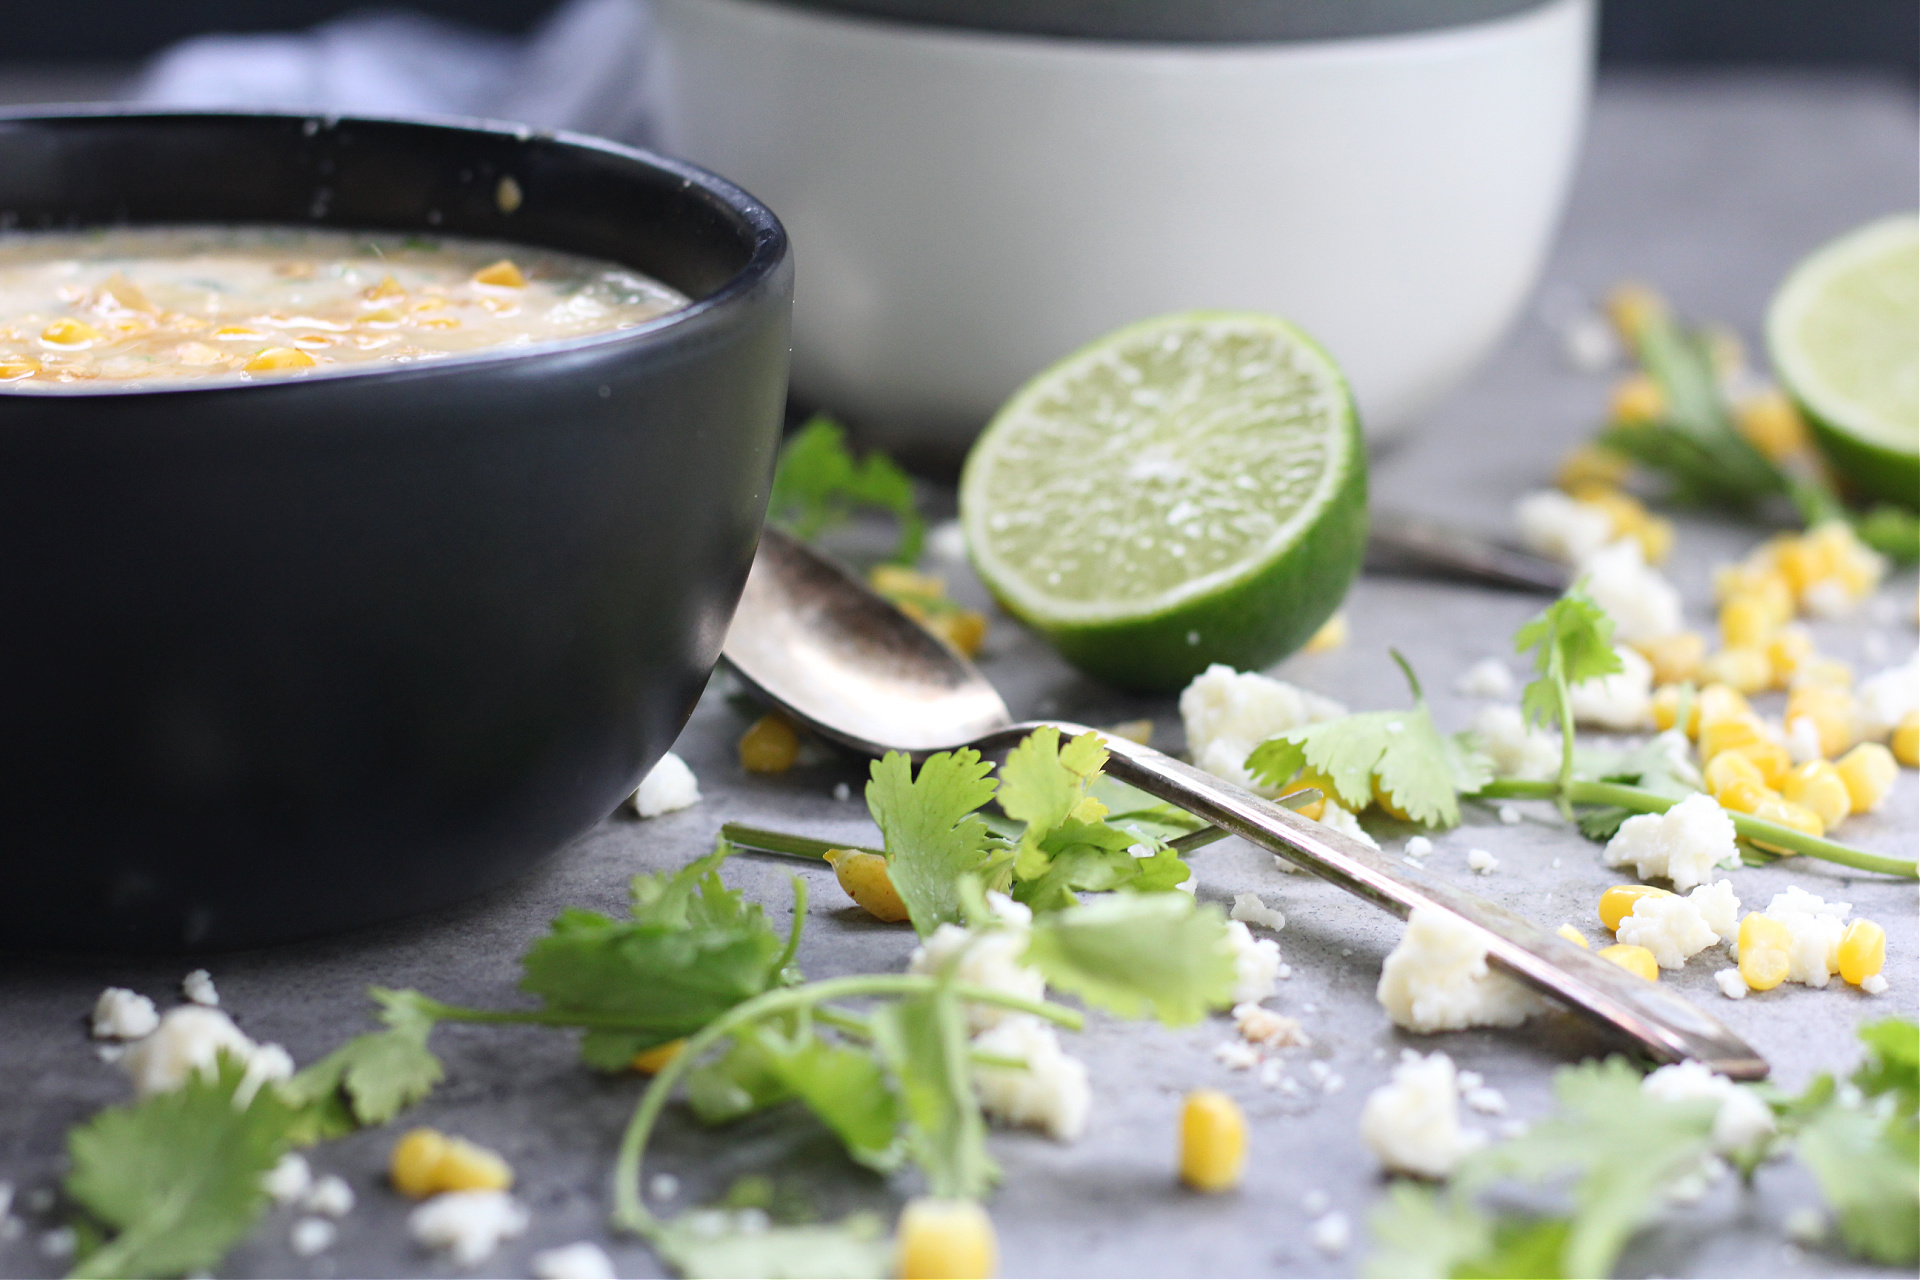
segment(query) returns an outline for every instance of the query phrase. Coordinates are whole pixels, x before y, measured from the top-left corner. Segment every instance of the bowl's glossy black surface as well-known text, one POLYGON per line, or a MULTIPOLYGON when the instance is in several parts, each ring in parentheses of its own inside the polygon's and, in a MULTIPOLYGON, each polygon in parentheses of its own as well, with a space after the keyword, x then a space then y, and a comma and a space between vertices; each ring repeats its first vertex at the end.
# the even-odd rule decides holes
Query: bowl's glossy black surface
POLYGON ((601 143, 500 129, 292 117, 98 114, 0 118, 0 219, 17 228, 184 222, 274 223, 464 234, 537 244, 622 261, 688 292, 696 305, 639 329, 524 350, 258 385, 75 395, 0 395, 0 945, 146 950, 234 947, 325 933, 450 902, 518 875, 604 817, 673 741, 714 664, 763 519, 786 384, 791 270, 785 235, 771 214, 739 190, 694 168, 601 143), (498 198, 503 176, 519 186, 520 205, 498 198))

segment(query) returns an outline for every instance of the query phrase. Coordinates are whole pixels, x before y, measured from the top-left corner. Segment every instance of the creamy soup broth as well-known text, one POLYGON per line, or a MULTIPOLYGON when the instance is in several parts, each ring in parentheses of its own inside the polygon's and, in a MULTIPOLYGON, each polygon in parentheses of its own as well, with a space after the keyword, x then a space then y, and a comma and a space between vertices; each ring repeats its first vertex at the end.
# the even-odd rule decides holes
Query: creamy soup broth
POLYGON ((401 364, 629 328, 687 305, 688 299, 660 282, 608 262, 501 242, 285 228, 178 227, 0 235, 0 390, 127 390, 149 382, 279 380, 340 366, 401 364))

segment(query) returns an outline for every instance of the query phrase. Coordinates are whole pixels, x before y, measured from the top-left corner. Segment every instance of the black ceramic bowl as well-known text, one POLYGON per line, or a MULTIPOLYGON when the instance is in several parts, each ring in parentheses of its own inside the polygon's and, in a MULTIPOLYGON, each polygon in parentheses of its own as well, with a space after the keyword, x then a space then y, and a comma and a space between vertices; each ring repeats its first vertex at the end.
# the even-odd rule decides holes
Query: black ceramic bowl
POLYGON ((331 932, 461 899, 519 875, 607 815, 674 740, 712 669, 757 542, 784 403, 791 282, 787 238, 772 214, 736 187, 688 165, 592 140, 487 127, 249 115, 98 113, 0 118, 0 222, 17 229, 180 223, 290 224, 492 237, 614 259, 694 297, 693 307, 631 330, 527 348, 258 385, 0 396, 0 946, 140 950, 234 948, 331 932), (522 200, 499 198, 509 176, 522 200))

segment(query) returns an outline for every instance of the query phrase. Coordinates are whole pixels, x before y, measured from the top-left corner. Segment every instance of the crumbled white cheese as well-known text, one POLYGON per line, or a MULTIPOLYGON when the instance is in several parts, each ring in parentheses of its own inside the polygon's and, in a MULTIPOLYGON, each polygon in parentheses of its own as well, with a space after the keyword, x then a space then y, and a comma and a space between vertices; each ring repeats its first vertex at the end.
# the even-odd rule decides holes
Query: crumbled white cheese
POLYGON ((1619 943, 1647 948, 1661 968, 1676 969, 1683 967, 1687 959, 1722 940, 1724 936, 1707 921, 1707 910, 1723 923, 1728 912, 1738 913, 1737 898, 1729 909, 1719 895, 1732 899, 1730 882, 1723 880, 1714 886, 1702 886, 1687 898, 1676 895, 1649 895, 1636 900, 1632 912, 1621 919, 1614 935, 1619 943))
POLYGON ((1825 757, 1817 722, 1809 716, 1794 716, 1786 725, 1785 740, 1791 761, 1797 765, 1825 757))
POLYGON ((1852 905, 1844 902, 1830 903, 1795 886, 1774 896, 1763 914, 1785 926, 1790 936, 1787 980, 1823 988, 1838 970, 1838 949, 1852 905))
POLYGON ((648 818, 690 807, 701 799, 697 778, 681 758, 669 751, 647 773, 631 797, 631 802, 639 817, 648 818))
POLYGON ((344 1179, 336 1175, 325 1175, 316 1181, 304 1198, 303 1207, 309 1212, 335 1218, 342 1218, 351 1212, 355 1203, 354 1193, 344 1179))
POLYGON ((277 1204, 289 1204, 306 1195, 312 1184, 311 1168, 305 1158, 297 1153, 287 1153, 281 1157, 274 1167, 260 1178, 262 1187, 277 1204))
POLYGON ((1884 670, 1861 682, 1856 693, 1862 736, 1878 740, 1886 738, 1904 717, 1920 709, 1920 652, 1903 665, 1884 670))
POLYGON ((1557 775, 1561 753, 1559 735, 1544 729, 1528 727, 1520 709, 1514 706, 1498 705, 1481 708, 1471 727, 1493 762, 1497 777, 1544 781, 1557 775))
POLYGON ((932 556, 955 565, 965 564, 968 560, 964 532, 958 519, 939 521, 928 530, 926 540, 927 550, 932 556))
POLYGON ((1279 910, 1268 907, 1256 893, 1237 893, 1230 914, 1231 919, 1277 931, 1284 929, 1287 918, 1279 910))
POLYGON ((1262 1055, 1256 1047, 1242 1041, 1224 1040, 1216 1045, 1213 1051, 1214 1059, 1230 1070, 1248 1070, 1261 1063, 1262 1055))
POLYGON ((1616 646, 1614 652, 1623 669, 1609 675, 1582 680, 1569 687, 1568 702, 1577 723, 1624 731, 1631 731, 1651 727, 1653 671, 1650 663, 1638 652, 1625 646, 1616 646))
POLYGON ((1711 1134, 1714 1151, 1723 1155, 1749 1151, 1776 1129, 1773 1113, 1754 1090, 1736 1085, 1697 1061, 1689 1060, 1660 1067, 1642 1080, 1643 1091, 1666 1102, 1702 1100, 1719 1104, 1711 1134))
POLYGON ((1498 860, 1491 852, 1484 849, 1475 848, 1468 851, 1466 860, 1469 868, 1477 874, 1486 875, 1491 874, 1498 866, 1498 860))
POLYGON ((1431 839, 1424 836, 1417 835, 1409 838, 1405 846, 1405 854, 1416 859, 1424 858, 1432 853, 1434 846, 1431 839))
POLYGON ((1883 974, 1877 973, 1868 976, 1859 984, 1862 991, 1869 995, 1876 996, 1884 993, 1889 987, 1888 981, 1883 974))
POLYGON ((1737 1000, 1745 998, 1751 989, 1736 966, 1717 970, 1714 976, 1715 981, 1721 992, 1728 998, 1737 1000))
POLYGON ((1507 1109, 1507 1101, 1501 1092, 1490 1087, 1482 1086, 1463 1091, 1462 1098, 1466 1105, 1476 1112, 1487 1115, 1504 1115, 1507 1109))
POLYGON ((843 781, 835 784, 832 794, 834 799, 839 802, 846 802, 850 800, 852 793, 849 784, 843 781))
POLYGON ((1315 1248, 1330 1256, 1344 1252, 1350 1244, 1352 1230, 1344 1213, 1332 1212, 1314 1222, 1310 1231, 1310 1238, 1315 1248))
POLYGON ((1591 375, 1605 373, 1614 368, 1621 356, 1621 347, 1611 322, 1599 312, 1588 311, 1570 319, 1561 326, 1562 356, 1574 371, 1591 375))
POLYGON ((1237 1030, 1246 1042, 1271 1049, 1277 1049, 1310 1043, 1297 1019, 1270 1011, 1255 1003, 1240 1003, 1233 1006, 1232 1013, 1237 1030))
POLYGON ((1489 969, 1483 937, 1464 920, 1435 908, 1415 908, 1408 920, 1405 935, 1386 958, 1375 994, 1396 1025, 1422 1033, 1481 1026, 1513 1026, 1547 1007, 1544 1001, 1514 978, 1489 969))
POLYGON ((1661 638, 1682 629, 1681 599, 1678 590, 1657 571, 1646 565, 1640 543, 1630 537, 1613 542, 1580 562, 1588 594, 1615 623, 1615 640, 1630 644, 1661 638))
POLYGON ((1498 657, 1488 657, 1482 659, 1469 668, 1456 680, 1455 689, 1460 695, 1490 700, 1505 698, 1513 692, 1515 681, 1511 669, 1498 657))
POLYGON ((1355 814, 1329 799, 1324 805, 1322 815, 1318 822, 1377 851, 1380 847, 1376 840, 1362 827, 1355 814))
POLYGON ((984 1054, 1025 1061, 1025 1069, 980 1065, 973 1070, 976 1088, 985 1111, 1005 1123, 1040 1129, 1060 1141, 1077 1139, 1084 1127, 1091 1100, 1087 1069, 1080 1061, 1062 1052, 1054 1027, 1026 1014, 1007 1017, 973 1041, 976 1049, 984 1054))
POLYGON ((1696 887, 1688 896, 1688 900, 1697 907, 1706 924, 1723 940, 1732 939, 1738 929, 1740 902, 1734 891, 1730 881, 1723 879, 1696 887))
POLYGON ((289 1247, 295 1255, 303 1258, 312 1257, 331 1247, 337 1239, 338 1230, 335 1224, 323 1218, 305 1217, 295 1222, 289 1233, 289 1247))
MULTIPOLYGON (((957 960, 953 975, 956 981, 1035 1001, 1044 998, 1045 978, 1038 970, 1019 963, 1028 946, 1032 911, 1002 894, 989 892, 987 899, 999 922, 999 927, 976 930, 949 923, 942 924, 912 953, 907 970, 911 973, 938 973, 957 960)), ((997 1006, 978 1004, 968 1006, 970 1026, 976 1031, 989 1029, 1013 1014, 997 1006)))
POLYGON ((1613 536, 1613 521, 1608 513, 1596 505, 1579 502, 1556 488, 1528 493, 1515 504, 1514 513, 1522 545, 1536 554, 1570 565, 1579 565, 1604 547, 1613 536))
POLYGON ((1625 819, 1604 850, 1604 861, 1608 867, 1633 866, 1638 877, 1666 876, 1680 893, 1703 883, 1714 868, 1739 866, 1733 821, 1712 796, 1697 792, 1669 808, 1665 814, 1641 814, 1625 819))
POLYGON ((39 1250, 45 1256, 52 1259, 64 1259, 73 1256, 77 1247, 77 1234, 72 1227, 63 1226, 51 1229, 42 1234, 39 1240, 39 1250))
POLYGON ((1282 965, 1281 953, 1276 942, 1270 939, 1254 939, 1245 923, 1233 919, 1227 923, 1228 938, 1232 947, 1236 976, 1233 998, 1235 1004, 1258 1003, 1273 995, 1282 965))
POLYGON ((532 1257, 532 1269, 537 1280, 616 1280, 617 1272, 611 1259, 604 1249, 591 1242, 581 1242, 538 1252, 532 1257))
POLYGON ((1265 740, 1296 728, 1346 715, 1343 705, 1262 674, 1237 672, 1223 664, 1214 664, 1190 683, 1180 696, 1179 705, 1187 740, 1189 757, 1200 769, 1272 797, 1277 788, 1255 787, 1244 767, 1247 756, 1265 740))
POLYGON ((445 1250, 457 1266, 472 1268, 489 1259, 503 1241, 523 1235, 531 1219, 527 1209, 510 1194, 496 1190, 449 1191, 432 1197, 413 1209, 408 1218, 408 1231, 414 1242, 431 1249, 445 1250))
POLYGON ((245 1105, 261 1085, 271 1080, 285 1080, 293 1074, 293 1060, 278 1044, 255 1044, 220 1010, 189 1004, 168 1011, 152 1034, 130 1048, 120 1063, 132 1079, 138 1094, 143 1097, 178 1089, 196 1072, 211 1079, 217 1071, 216 1053, 224 1049, 247 1069, 235 1099, 245 1105))
POLYGON ((1517 808, 1510 804, 1500 804, 1495 811, 1498 821, 1504 825, 1517 825, 1522 821, 1522 817, 1517 808))
POLYGON ((1386 1169, 1431 1178, 1448 1177, 1463 1157, 1485 1143, 1485 1136, 1461 1126, 1454 1064, 1448 1055, 1439 1051, 1425 1057, 1409 1052, 1395 1068, 1390 1082, 1371 1091, 1360 1115, 1360 1137, 1386 1169))
POLYGON ((92 1034, 95 1038, 131 1040, 142 1038, 152 1033, 160 1021, 155 1005, 149 998, 125 988, 107 987, 97 997, 92 1016, 92 1034))
POLYGON ((209 972, 204 968, 191 971, 183 977, 180 985, 183 996, 192 1003, 210 1007, 217 1007, 220 1003, 220 999, 209 972))

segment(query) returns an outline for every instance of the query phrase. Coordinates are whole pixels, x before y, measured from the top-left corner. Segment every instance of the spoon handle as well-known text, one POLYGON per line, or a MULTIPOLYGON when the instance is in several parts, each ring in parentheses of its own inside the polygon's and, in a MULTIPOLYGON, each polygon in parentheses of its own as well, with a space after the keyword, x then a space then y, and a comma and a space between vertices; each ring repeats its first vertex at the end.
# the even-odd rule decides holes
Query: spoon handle
MULTIPOLYGON (((1191 812, 1403 918, 1418 906, 1439 910, 1465 921, 1485 938, 1489 960, 1528 983, 1625 1034, 1659 1062, 1696 1059, 1732 1079, 1760 1079, 1769 1071, 1764 1059, 1730 1031, 1679 996, 1581 948, 1496 905, 1392 861, 1378 851, 1153 749, 1104 734, 1110 757, 1105 771, 1118 779, 1191 812)), ((1006 732, 1024 735, 1033 725, 1022 725, 1006 732)), ((1061 725, 1062 732, 1085 732, 1080 726, 1061 725)))

